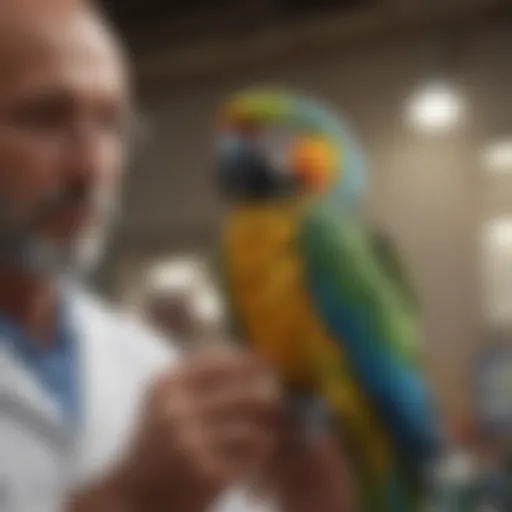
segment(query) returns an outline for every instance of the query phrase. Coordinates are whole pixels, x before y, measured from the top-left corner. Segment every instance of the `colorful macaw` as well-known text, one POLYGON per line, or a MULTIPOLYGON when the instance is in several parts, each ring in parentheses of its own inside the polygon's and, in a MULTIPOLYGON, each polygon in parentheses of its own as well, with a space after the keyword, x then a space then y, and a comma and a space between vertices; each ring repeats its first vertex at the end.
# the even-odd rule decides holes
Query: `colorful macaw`
POLYGON ((326 404, 359 479, 362 512, 408 512, 416 510, 421 497, 421 473, 439 444, 438 424, 432 400, 421 372, 415 298, 393 246, 387 238, 367 232, 358 213, 364 190, 365 161, 357 139, 339 117, 311 99, 281 90, 249 90, 227 101, 220 110, 215 165, 221 189, 229 203, 221 238, 220 260, 227 301, 240 338, 276 369, 286 389, 294 396, 314 397, 326 404))

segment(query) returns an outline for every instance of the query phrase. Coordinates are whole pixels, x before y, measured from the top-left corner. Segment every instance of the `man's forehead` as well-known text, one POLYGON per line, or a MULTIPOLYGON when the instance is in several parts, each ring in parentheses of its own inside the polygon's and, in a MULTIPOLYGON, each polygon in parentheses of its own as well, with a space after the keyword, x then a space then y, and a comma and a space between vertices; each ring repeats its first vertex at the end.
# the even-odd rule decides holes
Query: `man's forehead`
POLYGON ((108 28, 98 14, 91 9, 87 3, 77 0, 0 0, 0 74, 13 71, 15 67, 23 67, 39 61, 56 50, 76 53, 77 58, 84 53, 109 60, 112 65, 116 61, 120 64, 122 60, 119 46, 108 28))
POLYGON ((0 5, 2 6, 2 10, 4 13, 7 9, 11 12, 18 11, 20 12, 25 11, 34 12, 39 11, 45 11, 47 12, 51 10, 60 11, 72 9, 79 7, 82 8, 91 4, 85 0, 0 0, 0 5))
POLYGON ((0 0, 0 27, 9 34, 13 35, 18 31, 24 32, 33 29, 38 26, 54 24, 68 20, 79 15, 91 14, 92 10, 87 2, 78 0, 0 0))

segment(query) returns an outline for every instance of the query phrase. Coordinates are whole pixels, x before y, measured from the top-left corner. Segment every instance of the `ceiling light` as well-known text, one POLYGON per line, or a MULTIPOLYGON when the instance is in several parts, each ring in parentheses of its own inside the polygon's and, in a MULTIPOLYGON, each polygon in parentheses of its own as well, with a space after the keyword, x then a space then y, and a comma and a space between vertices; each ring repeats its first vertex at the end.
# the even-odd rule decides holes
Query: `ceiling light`
POLYGON ((432 133, 439 132, 444 132, 456 126, 460 121, 464 112, 464 103, 458 92, 446 84, 440 83, 434 83, 426 86, 415 93, 410 99, 407 106, 407 117, 410 124, 416 129, 423 131, 432 133))
POLYGON ((483 149, 481 159, 482 157, 482 164, 486 170, 495 173, 508 173, 512 172, 512 136, 508 137, 504 137, 491 142, 483 149))

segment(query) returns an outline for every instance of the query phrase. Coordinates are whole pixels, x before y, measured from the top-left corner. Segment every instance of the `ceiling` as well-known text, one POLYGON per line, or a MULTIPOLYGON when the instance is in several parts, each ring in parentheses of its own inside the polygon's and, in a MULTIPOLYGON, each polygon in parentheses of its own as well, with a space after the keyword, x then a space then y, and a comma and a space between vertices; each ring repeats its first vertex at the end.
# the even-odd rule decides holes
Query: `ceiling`
POLYGON ((372 4, 379 0, 218 0, 102 0, 101 3, 110 15, 111 19, 121 30, 131 46, 144 49, 154 46, 158 46, 162 43, 204 40, 219 35, 233 35, 254 31, 273 24, 285 21, 300 20, 332 12, 340 13, 349 12, 360 7, 372 4))
POLYGON ((275 61, 291 55, 303 57, 310 53, 345 47, 352 42, 368 42, 406 32, 416 34, 427 33, 427 37, 442 40, 455 37, 476 22, 480 23, 490 18, 497 20, 512 20, 512 2, 508 0, 98 0, 106 10, 113 22, 119 29, 137 63, 135 67, 140 78, 147 84, 153 84, 164 75, 173 83, 191 78, 196 82, 198 77, 256 65, 260 62, 275 61))

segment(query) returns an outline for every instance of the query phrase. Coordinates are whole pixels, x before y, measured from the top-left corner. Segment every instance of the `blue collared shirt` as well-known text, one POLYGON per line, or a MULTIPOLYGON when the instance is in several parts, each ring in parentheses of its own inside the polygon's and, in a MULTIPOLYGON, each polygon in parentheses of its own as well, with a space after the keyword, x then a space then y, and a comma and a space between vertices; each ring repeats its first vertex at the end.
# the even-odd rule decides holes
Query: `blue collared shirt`
POLYGON ((76 351, 76 337, 69 318, 68 311, 63 303, 57 310, 55 335, 52 341, 42 348, 32 341, 23 328, 10 318, 0 315, 0 344, 9 344, 9 348, 18 358, 42 388, 50 395, 60 408, 64 418, 72 425, 77 421, 79 409, 78 398, 76 351))

